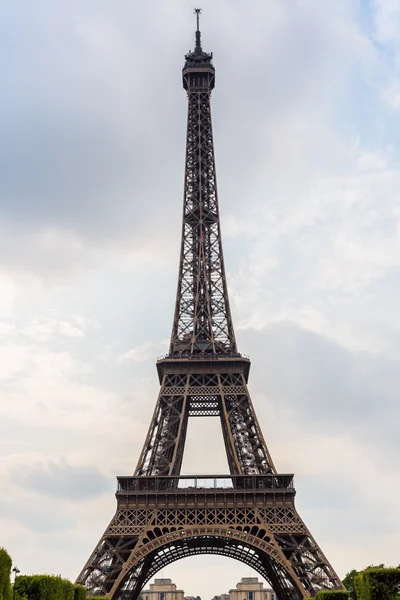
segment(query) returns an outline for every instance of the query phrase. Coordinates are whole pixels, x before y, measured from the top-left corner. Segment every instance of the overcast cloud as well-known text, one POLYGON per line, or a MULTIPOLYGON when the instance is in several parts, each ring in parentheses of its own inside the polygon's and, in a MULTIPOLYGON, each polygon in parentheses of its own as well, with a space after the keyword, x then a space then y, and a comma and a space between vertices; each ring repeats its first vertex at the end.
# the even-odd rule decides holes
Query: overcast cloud
MULTIPOLYGON (((186 121, 186 98, 180 82, 184 54, 194 44, 193 4, 183 0, 129 0, 6 2, 0 6, 1 72, 0 136, 0 546, 6 546, 22 573, 50 572, 75 579, 115 510, 115 476, 134 470, 159 390, 154 360, 166 350, 171 329, 178 263, 186 121)), ((252 356, 250 390, 268 444, 279 471, 296 473, 298 509, 339 574, 374 563, 398 564, 400 525, 399 429, 400 415, 400 242, 399 175, 400 95, 400 5, 388 0, 203 0, 202 46, 215 54, 216 86, 212 101, 223 239, 233 314, 240 351, 252 356)), ((172 564, 162 572, 189 595, 201 595, 204 600, 233 587, 249 568, 225 558, 204 556, 172 564)), ((184 472, 227 471, 218 421, 190 423, 184 472)))

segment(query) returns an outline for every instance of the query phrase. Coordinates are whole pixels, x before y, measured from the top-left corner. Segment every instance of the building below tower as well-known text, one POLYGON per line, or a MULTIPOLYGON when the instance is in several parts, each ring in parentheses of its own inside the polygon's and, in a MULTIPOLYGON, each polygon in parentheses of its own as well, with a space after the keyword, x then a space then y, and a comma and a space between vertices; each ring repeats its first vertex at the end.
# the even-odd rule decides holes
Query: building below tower
POLYGON ((155 579, 153 584, 150 584, 149 589, 145 589, 140 593, 139 600, 184 600, 184 590, 178 590, 176 584, 173 583, 171 579, 163 579, 155 579))
MULTIPOLYGON (((229 600, 279 600, 273 590, 268 588, 264 588, 262 582, 259 582, 257 577, 244 577, 236 586, 236 588, 229 591, 229 600)), ((226 600, 221 597, 228 595, 224 594, 220 596, 221 600, 226 600)))

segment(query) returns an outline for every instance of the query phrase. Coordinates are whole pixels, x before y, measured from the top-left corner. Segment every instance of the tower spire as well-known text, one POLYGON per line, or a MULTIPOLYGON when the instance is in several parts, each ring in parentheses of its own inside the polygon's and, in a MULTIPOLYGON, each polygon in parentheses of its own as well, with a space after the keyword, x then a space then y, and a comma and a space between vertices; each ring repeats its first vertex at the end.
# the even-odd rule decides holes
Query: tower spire
POLYGON ((201 13, 201 8, 196 8, 195 7, 194 11, 195 15, 196 13, 197 27, 195 35, 195 53, 198 54, 202 52, 201 41, 201 33, 199 29, 199 17, 201 13))
POLYGON ((195 34, 195 46, 194 50, 190 50, 185 56, 185 62, 184 71, 189 67, 197 69, 200 68, 208 67, 213 70, 212 63, 213 54, 211 53, 204 52, 201 43, 201 35, 199 23, 200 15, 202 11, 200 8, 195 8, 194 13, 196 16, 196 24, 197 26, 195 34))

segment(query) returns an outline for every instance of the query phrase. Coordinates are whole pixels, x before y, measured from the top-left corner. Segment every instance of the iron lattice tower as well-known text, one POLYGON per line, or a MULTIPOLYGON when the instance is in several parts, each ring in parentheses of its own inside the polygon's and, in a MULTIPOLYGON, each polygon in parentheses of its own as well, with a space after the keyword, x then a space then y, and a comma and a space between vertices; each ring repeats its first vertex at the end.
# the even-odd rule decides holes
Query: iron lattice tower
POLYGON ((212 54, 203 52, 199 27, 200 10, 196 8, 197 22, 195 49, 186 55, 183 70, 183 85, 188 97, 188 115, 181 253, 175 312, 169 354, 157 362, 160 390, 154 413, 134 476, 118 477, 117 511, 77 580, 86 587, 90 595, 105 595, 118 600, 135 600, 148 580, 164 566, 183 557, 204 553, 213 553, 233 557, 251 566, 272 585, 280 600, 297 600, 313 596, 321 589, 343 589, 341 582, 295 509, 293 476, 278 474, 268 451, 247 389, 250 361, 237 351, 229 303, 222 248, 215 167, 210 98, 215 82, 212 54), (197 416, 216 416, 220 417, 230 473, 224 476, 212 475, 199 478, 180 476, 188 419, 197 416))

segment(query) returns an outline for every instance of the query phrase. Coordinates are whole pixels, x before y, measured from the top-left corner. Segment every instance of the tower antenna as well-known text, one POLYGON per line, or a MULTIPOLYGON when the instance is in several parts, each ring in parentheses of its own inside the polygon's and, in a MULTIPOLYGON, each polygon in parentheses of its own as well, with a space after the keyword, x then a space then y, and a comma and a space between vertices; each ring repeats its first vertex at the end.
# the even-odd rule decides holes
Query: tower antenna
POLYGON ((197 26, 195 37, 196 42, 195 43, 195 52, 200 54, 202 50, 201 45, 201 34, 199 28, 199 17, 201 13, 201 8, 196 8, 195 7, 194 12, 196 14, 197 26))
POLYGON ((196 13, 197 23, 197 31, 199 31, 199 15, 201 14, 202 10, 201 8, 195 8, 194 11, 195 15, 196 13))

